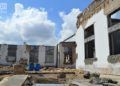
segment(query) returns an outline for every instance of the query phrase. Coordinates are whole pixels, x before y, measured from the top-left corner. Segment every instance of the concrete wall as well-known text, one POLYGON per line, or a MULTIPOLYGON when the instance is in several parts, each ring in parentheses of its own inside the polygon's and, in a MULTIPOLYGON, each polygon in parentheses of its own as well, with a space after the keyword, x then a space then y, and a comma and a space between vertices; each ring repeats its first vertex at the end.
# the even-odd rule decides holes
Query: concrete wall
POLYGON ((44 66, 45 62, 45 46, 39 46, 39 63, 44 66))
POLYGON ((109 55, 109 48, 108 37, 107 22, 107 17, 108 16, 104 15, 104 10, 102 10, 100 11, 91 17, 87 22, 85 26, 85 28, 83 28, 81 25, 77 31, 76 35, 76 39, 77 47, 76 49, 78 56, 76 64, 77 68, 82 67, 86 68, 87 69, 96 67, 97 68, 104 68, 109 66, 108 61, 107 63, 107 58, 109 55), (91 25, 94 24, 95 40, 95 44, 96 58, 98 59, 97 61, 92 64, 94 65, 85 65, 84 62, 85 55, 84 44, 84 29, 88 27, 91 25))
MULTIPOLYGON (((45 65, 50 66, 56 66, 56 57, 57 57, 56 53, 56 49, 54 46, 54 55, 53 59, 54 57, 54 62, 49 64, 50 63, 45 63, 45 53, 46 55, 45 50, 45 46, 40 45, 39 48, 38 62, 40 64, 43 66, 47 66, 45 65)), ((16 60, 15 64, 18 64, 20 59, 23 58, 28 60, 27 62, 29 65, 29 59, 30 55, 29 57, 29 52, 30 51, 26 50, 26 45, 17 45, 16 56, 16 60)), ((1 44, 0 51, 0 64, 2 64, 7 65, 5 64, 9 65, 7 64, 12 64, 14 63, 8 62, 7 63, 6 59, 8 52, 8 45, 4 44, 1 44)))
POLYGON ((8 50, 7 52, 7 47, 9 47, 5 44, 3 45, 1 45, 0 54, 1 58, 0 56, 0 63, 2 64, 6 63, 4 64, 7 64, 6 60, 7 54, 8 50))
POLYGON ((64 56, 63 51, 64 53, 64 46, 63 48, 62 44, 59 44, 58 46, 59 50, 58 48, 59 56, 59 61, 58 59, 59 63, 58 66, 60 67, 64 67, 64 56))
MULTIPOLYGON (((23 45, 17 45, 16 56, 16 60, 15 64, 18 64, 21 57, 22 58, 28 59, 28 64, 29 62, 29 52, 26 51, 26 47, 23 45)), ((11 62, 7 62, 6 60, 8 52, 8 45, 6 44, 1 44, 0 53, 1 58, 0 59, 0 64, 13 64, 11 62)))
POLYGON ((29 64, 29 53, 26 49, 26 46, 24 45, 18 45, 17 48, 17 57, 16 61, 17 59, 16 63, 19 63, 20 58, 23 58, 28 60, 27 64, 28 62, 29 64))

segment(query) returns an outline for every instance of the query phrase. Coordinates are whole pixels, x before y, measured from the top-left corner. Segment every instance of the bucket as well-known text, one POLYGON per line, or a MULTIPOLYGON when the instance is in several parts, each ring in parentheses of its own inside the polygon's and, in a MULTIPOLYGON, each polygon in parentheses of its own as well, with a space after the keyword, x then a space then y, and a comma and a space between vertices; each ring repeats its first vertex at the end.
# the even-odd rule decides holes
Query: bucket
POLYGON ((34 66, 34 70, 37 71, 39 71, 41 69, 41 65, 39 64, 35 64, 34 66))
POLYGON ((34 69, 34 65, 35 64, 31 63, 29 65, 29 71, 33 71, 34 69))

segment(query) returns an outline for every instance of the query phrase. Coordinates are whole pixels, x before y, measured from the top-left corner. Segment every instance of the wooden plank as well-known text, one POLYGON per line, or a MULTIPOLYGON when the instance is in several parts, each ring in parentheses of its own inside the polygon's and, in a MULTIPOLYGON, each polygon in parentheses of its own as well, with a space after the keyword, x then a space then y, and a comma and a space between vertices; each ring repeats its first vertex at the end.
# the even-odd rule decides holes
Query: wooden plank
POLYGON ((28 74, 58 74, 62 73, 67 74, 75 74, 75 72, 48 72, 50 71, 46 72, 42 72, 30 71, 25 72, 28 74))

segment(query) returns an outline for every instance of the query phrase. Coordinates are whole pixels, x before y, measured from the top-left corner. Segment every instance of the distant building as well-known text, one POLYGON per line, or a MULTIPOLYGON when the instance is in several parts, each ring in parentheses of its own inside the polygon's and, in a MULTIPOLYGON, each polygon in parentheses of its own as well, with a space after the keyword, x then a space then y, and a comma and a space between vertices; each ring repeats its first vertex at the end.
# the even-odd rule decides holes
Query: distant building
POLYGON ((58 44, 58 55, 57 53, 58 57, 58 61, 57 59, 58 63, 57 62, 58 66, 59 67, 71 68, 75 68, 76 64, 76 47, 75 38, 75 34, 71 36, 66 39, 58 44))
MULTIPOLYGON (((78 29, 76 33, 76 42, 77 46, 76 49, 78 56, 76 63, 77 68, 85 68, 85 69, 93 72, 94 71, 99 71, 96 69, 102 69, 101 72, 103 72, 105 68, 106 69, 111 70, 111 72, 116 74, 120 73, 120 0, 94 0, 82 13, 78 15, 77 26, 78 29)), ((107 71, 105 72, 110 72, 110 71, 105 70, 107 71)))
POLYGON ((43 66, 56 66, 56 53, 55 46, 51 46, 35 45, 13 45, 1 44, 0 47, 0 64, 3 65, 7 65, 18 64, 21 58, 22 59, 26 59, 28 64, 31 63, 37 63, 42 65, 43 66))

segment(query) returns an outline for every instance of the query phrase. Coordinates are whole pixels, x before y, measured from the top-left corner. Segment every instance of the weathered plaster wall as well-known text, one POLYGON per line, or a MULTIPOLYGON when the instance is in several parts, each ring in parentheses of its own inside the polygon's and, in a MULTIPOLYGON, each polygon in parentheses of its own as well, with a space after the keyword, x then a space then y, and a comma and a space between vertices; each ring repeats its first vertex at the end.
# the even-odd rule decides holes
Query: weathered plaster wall
POLYGON ((6 59, 8 50, 7 52, 7 50, 8 46, 6 44, 2 44, 4 45, 1 45, 0 54, 1 55, 0 62, 1 64, 5 64, 3 63, 7 64, 6 59))
POLYGON ((96 55, 97 61, 92 64, 94 65, 87 65, 85 66, 84 63, 85 54, 84 45, 84 33, 83 29, 84 29, 81 25, 77 31, 76 36, 77 47, 76 50, 78 54, 78 57, 76 65, 77 65, 77 68, 82 67, 84 67, 87 69, 95 67, 97 68, 101 68, 108 67, 109 65, 107 61, 107 57, 109 56, 109 49, 108 36, 107 21, 107 17, 108 16, 104 15, 104 10, 101 10, 101 11, 92 16, 87 22, 85 26, 85 28, 86 28, 91 25, 94 24, 95 40, 95 45, 96 55))
POLYGON ((63 55, 64 51, 64 46, 63 48, 62 44, 59 44, 59 50, 58 48, 59 52, 58 50, 59 54, 59 67, 64 67, 64 53, 63 55))
POLYGON ((96 52, 96 56, 98 60, 95 64, 96 67, 108 67, 108 64, 107 59, 109 55, 109 48, 108 35, 108 31, 107 27, 108 29, 107 21, 107 17, 108 16, 104 15, 104 11, 102 10, 97 14, 95 16, 95 22, 94 20, 95 24, 94 27, 95 25, 95 42, 96 52))
POLYGON ((81 28, 81 25, 77 31, 76 36, 75 34, 76 40, 76 45, 77 43, 76 49, 77 57, 76 64, 76 68, 84 68, 85 66, 84 59, 85 55, 84 50, 84 31, 82 27, 81 28))
POLYGON ((39 46, 39 59, 38 57, 39 61, 38 62, 42 65, 44 66, 45 64, 45 46, 39 46))
POLYGON ((57 46, 55 46, 54 49, 54 64, 52 65, 56 66, 57 64, 56 65, 57 55, 57 46))
MULTIPOLYGON (((30 51, 26 50, 26 45, 17 45, 16 58, 16 62, 14 63, 18 64, 20 59, 20 58, 24 58, 28 60, 27 62, 29 65, 29 52, 30 51)), ((38 63, 44 66, 48 65, 51 66, 56 66, 56 49, 54 49, 54 63, 50 63, 50 64, 45 63, 45 46, 41 46, 43 45, 39 46, 39 52, 38 59, 38 63)), ((6 61, 6 59, 8 52, 8 45, 4 44, 2 44, 0 50, 0 64, 13 64, 11 63, 6 61)))
POLYGON ((20 58, 23 58, 28 60, 27 64, 28 62, 29 64, 29 53, 26 49, 26 46, 24 45, 18 45, 17 48, 17 56, 16 54, 17 58, 16 56, 17 60, 16 58, 16 63, 19 63, 20 58))

